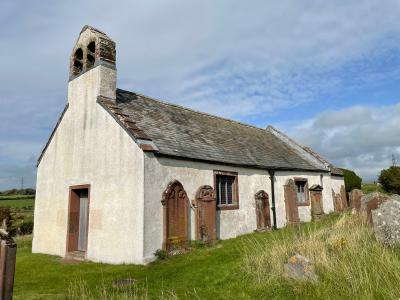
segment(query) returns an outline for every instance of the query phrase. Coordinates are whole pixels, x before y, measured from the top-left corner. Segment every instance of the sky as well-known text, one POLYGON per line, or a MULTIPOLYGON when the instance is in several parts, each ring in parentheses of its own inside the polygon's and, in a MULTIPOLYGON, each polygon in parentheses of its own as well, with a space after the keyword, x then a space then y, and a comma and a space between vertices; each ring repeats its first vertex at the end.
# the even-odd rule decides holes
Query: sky
POLYGON ((118 87, 202 111, 247 123, 263 128, 270 124, 286 133, 300 143, 311 147, 336 165, 354 170, 366 181, 376 180, 380 170, 392 165, 392 155, 400 159, 400 1, 329 1, 266 1, 179 0, 129 1, 40 1, 0 0, 0 123, 0 190, 21 186, 21 177, 25 187, 34 187, 37 159, 66 103, 69 57, 81 28, 87 24, 106 32, 117 44, 118 87))

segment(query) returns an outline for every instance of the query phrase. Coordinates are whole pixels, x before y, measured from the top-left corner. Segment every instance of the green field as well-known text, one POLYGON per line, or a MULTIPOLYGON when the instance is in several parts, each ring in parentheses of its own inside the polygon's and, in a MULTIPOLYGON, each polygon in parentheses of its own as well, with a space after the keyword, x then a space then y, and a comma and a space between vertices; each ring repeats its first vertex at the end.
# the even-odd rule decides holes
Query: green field
POLYGON ((385 193, 385 192, 381 186, 376 183, 363 183, 362 186, 362 190, 364 194, 368 194, 374 192, 380 192, 385 193))
POLYGON ((8 200, 4 200, 0 198, 0 207, 12 207, 22 209, 20 208, 32 209, 33 211, 34 205, 34 200, 32 199, 28 199, 8 200))
POLYGON ((112 265, 96 263, 65 263, 59 257, 31 253, 31 236, 26 236, 18 239, 18 250, 14 294, 16 299, 314 299, 398 299, 400 294, 400 253, 396 250, 384 248, 375 241, 370 230, 363 226, 360 220, 355 216, 345 214, 341 216, 332 215, 317 223, 314 222, 271 232, 250 234, 234 239, 219 242, 215 247, 195 247, 192 252, 156 262, 146 266, 130 265, 112 265), (320 280, 315 284, 291 281, 285 278, 282 273, 284 263, 293 253, 299 253, 308 257, 316 264, 316 270, 320 280), (137 280, 134 288, 118 290, 112 286, 112 280, 131 278, 137 280))
POLYGON ((11 228, 19 230, 24 223, 29 222, 33 222, 34 204, 34 200, 31 196, 27 197, 23 197, 26 195, 14 195, 11 200, 4 200, 4 198, 12 196, 0 196, 0 208, 3 207, 9 208, 11 213, 12 219, 12 224, 11 228))
POLYGON ((34 199, 34 195, 0 195, 0 201, 3 200, 16 200, 25 199, 29 199, 33 200, 34 199))

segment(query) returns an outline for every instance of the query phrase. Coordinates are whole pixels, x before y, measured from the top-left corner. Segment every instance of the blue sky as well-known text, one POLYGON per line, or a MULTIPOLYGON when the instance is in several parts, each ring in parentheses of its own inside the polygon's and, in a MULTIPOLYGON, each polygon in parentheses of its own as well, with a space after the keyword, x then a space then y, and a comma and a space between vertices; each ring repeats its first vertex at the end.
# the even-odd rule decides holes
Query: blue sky
POLYGON ((35 186, 35 162, 66 102, 69 56, 81 28, 86 24, 96 27, 110 35, 117 42, 118 87, 262 127, 271 124, 287 133, 301 143, 310 146, 337 165, 354 169, 367 181, 374 180, 380 169, 390 166, 392 153, 400 157, 400 25, 400 1, 335 1, 331 4, 320 1, 144 1, 28 1, 2 0, 0 4, 0 63, 2 67, 0 90, 0 190, 19 186, 23 176, 26 186, 35 186))

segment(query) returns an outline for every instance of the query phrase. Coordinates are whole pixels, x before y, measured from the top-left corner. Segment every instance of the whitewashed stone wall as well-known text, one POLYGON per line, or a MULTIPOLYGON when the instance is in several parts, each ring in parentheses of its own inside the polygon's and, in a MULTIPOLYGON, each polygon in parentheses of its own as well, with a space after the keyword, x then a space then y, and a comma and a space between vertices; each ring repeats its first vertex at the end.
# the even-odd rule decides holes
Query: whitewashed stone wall
MULTIPOLYGON (((144 188, 145 192, 144 225, 144 261, 152 261, 153 253, 162 247, 163 239, 163 207, 161 203, 161 196, 170 181, 177 180, 181 182, 190 200, 194 199, 197 189, 203 185, 214 186, 214 170, 238 172, 239 206, 238 210, 225 210, 217 212, 217 236, 222 239, 231 238, 254 231, 256 228, 255 193, 261 189, 266 191, 270 196, 271 204, 271 184, 268 172, 259 169, 241 168, 222 165, 197 162, 158 157, 148 153, 145 157, 144 167, 145 171, 144 188)), ((275 190, 277 225, 278 229, 286 225, 286 214, 284 198, 284 185, 288 179, 295 177, 307 178, 309 186, 321 183, 320 173, 312 172, 275 172, 275 190)), ((333 211, 332 193, 323 191, 323 206, 326 213, 333 211)), ((300 221, 311 221, 310 206, 299 206, 300 221)), ((194 238, 194 213, 192 208, 189 224, 191 237, 194 238)), ((326 172, 322 178, 324 184, 330 192, 330 175, 326 172)), ((272 221, 272 210, 271 212, 271 223, 272 221)))
POLYGON ((332 193, 332 189, 334 190, 335 194, 339 194, 341 190, 341 186, 344 185, 343 177, 336 176, 332 176, 331 179, 331 188, 330 192, 332 193))
POLYGON ((142 263, 143 253, 143 152, 120 126, 96 101, 98 95, 115 97, 115 70, 103 66, 99 66, 70 81, 68 98, 69 106, 38 167, 37 174, 37 191, 35 205, 35 220, 32 252, 64 256, 66 252, 67 226, 69 198, 69 187, 75 185, 90 184, 89 230, 88 235, 87 258, 91 260, 112 263, 142 263))

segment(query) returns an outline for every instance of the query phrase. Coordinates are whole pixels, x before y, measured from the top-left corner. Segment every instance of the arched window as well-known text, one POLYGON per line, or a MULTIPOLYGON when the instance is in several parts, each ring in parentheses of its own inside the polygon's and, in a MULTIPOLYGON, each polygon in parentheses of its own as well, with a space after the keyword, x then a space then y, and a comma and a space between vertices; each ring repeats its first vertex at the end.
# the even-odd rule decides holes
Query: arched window
POLYGON ((86 67, 86 69, 89 69, 93 67, 95 62, 95 52, 96 46, 94 41, 93 41, 89 43, 87 47, 86 67))
POLYGON ((74 75, 78 75, 82 72, 83 66, 82 59, 83 61, 83 52, 81 48, 78 48, 75 52, 73 57, 72 74, 74 75))

